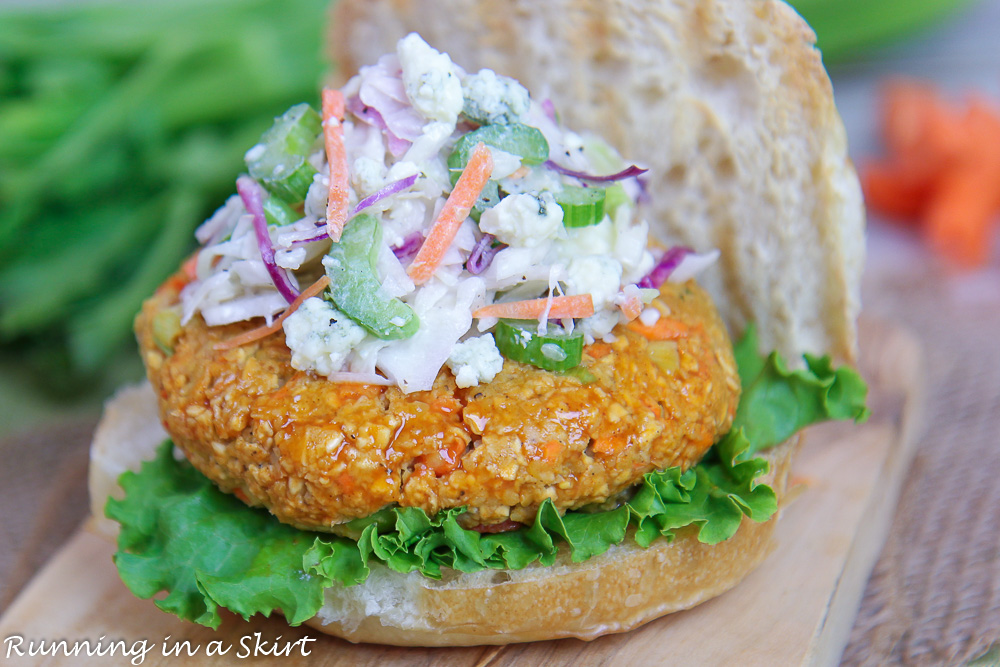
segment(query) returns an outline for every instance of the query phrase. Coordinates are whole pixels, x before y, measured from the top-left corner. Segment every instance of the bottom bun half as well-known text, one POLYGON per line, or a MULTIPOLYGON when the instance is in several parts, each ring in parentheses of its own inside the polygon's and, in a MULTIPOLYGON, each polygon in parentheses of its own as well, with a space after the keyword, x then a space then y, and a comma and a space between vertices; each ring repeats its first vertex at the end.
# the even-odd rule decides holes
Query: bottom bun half
MULTIPOLYGON (((535 566, 516 571, 449 572, 439 582, 414 573, 402 574, 372 562, 370 577, 362 584, 350 587, 337 586, 326 589, 324 606, 307 624, 320 631, 352 641, 409 646, 451 646, 513 643, 570 637, 588 640, 607 634, 628 631, 665 614, 691 608, 734 587, 769 554, 777 515, 764 524, 744 519, 734 538, 712 546, 697 542, 695 529, 683 529, 673 541, 659 540, 645 550, 630 540, 584 562, 573 564, 565 553, 553 567, 535 566)), ((109 402, 94 437, 91 454, 90 489, 95 525, 102 535, 114 539, 118 525, 104 517, 103 508, 109 496, 122 497, 115 479, 127 469, 137 469, 141 461, 153 458, 156 446, 167 436, 159 425, 155 396, 148 384, 122 390, 109 402)), ((760 454, 771 463, 766 480, 782 502, 791 461, 797 443, 794 439, 760 454)))

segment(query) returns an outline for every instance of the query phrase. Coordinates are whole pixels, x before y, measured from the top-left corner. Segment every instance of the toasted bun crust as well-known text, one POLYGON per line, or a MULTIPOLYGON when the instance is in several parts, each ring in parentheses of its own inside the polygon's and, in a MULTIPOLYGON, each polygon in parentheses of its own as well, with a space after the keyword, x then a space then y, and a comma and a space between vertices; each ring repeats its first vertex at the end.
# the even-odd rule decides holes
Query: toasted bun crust
MULTIPOLYGON (((308 624, 323 632, 357 642, 421 646, 500 644, 566 637, 592 639, 604 634, 627 631, 665 614, 692 607, 733 587, 769 554, 775 519, 759 524, 745 519, 735 537, 712 547, 698 542, 693 530, 684 531, 672 543, 661 539, 645 550, 629 541, 578 565, 563 559, 552 567, 530 567, 520 571, 488 571, 469 574, 455 573, 439 582, 414 573, 404 575, 375 564, 366 583, 348 588, 337 586, 327 589, 324 607, 308 624)), ((122 496, 115 480, 125 469, 138 469, 140 461, 151 458, 165 435, 159 425, 156 398, 149 384, 122 389, 108 404, 92 444, 90 482, 92 509, 99 532, 113 540, 118 525, 102 516, 108 496, 122 496)), ((767 478, 781 500, 795 443, 790 441, 765 453, 772 466, 767 478)))
MULTIPOLYGON (((745 518, 736 535, 723 543, 708 546, 697 541, 695 530, 685 530, 672 543, 661 539, 645 550, 629 540, 580 564, 565 558, 552 567, 534 567, 519 571, 491 571, 463 574, 438 583, 415 573, 403 575, 380 566, 362 586, 327 589, 325 606, 308 624, 321 631, 353 641, 412 646, 447 646, 513 643, 571 637, 588 640, 610 633, 625 632, 663 615, 691 608, 736 586, 773 549, 771 538, 777 518, 757 524, 745 518)), ((795 441, 790 441, 765 453, 771 464, 769 480, 780 499, 784 493, 795 441)))
POLYGON ((538 100, 550 97, 569 127, 593 131, 613 142, 625 157, 649 167, 650 224, 665 241, 722 250, 722 261, 698 281, 707 288, 732 331, 738 335, 749 321, 757 322, 762 350, 778 349, 787 359, 798 360, 802 352, 826 352, 850 362, 855 358, 860 279, 864 256, 864 212, 858 179, 848 159, 845 134, 812 31, 790 7, 777 0, 509 0, 500 12, 491 0, 339 0, 331 24, 329 46, 344 78, 392 49, 401 36, 413 30, 471 72, 486 67, 521 80, 538 100))

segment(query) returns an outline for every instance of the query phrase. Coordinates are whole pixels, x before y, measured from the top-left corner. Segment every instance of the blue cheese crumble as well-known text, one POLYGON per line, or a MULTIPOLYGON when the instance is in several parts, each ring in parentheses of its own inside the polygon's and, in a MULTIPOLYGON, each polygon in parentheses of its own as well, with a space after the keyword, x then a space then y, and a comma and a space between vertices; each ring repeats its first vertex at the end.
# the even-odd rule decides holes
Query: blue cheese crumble
POLYGON ((291 365, 298 370, 312 370, 321 375, 328 376, 341 370, 350 352, 366 338, 366 331, 348 317, 322 298, 313 297, 305 300, 297 310, 287 317, 283 324, 287 345, 292 352, 291 365))
POLYGON ((556 202, 553 193, 547 191, 536 194, 515 194, 507 196, 496 205, 483 213, 480 222, 480 229, 495 236, 502 242, 512 246, 529 248, 538 246, 547 241, 555 238, 563 233, 563 210, 556 202))
POLYGON ((445 122, 453 128, 464 105, 462 86, 455 67, 449 56, 438 51, 430 46, 416 33, 411 33, 400 41, 397 46, 397 53, 402 70, 402 79, 407 97, 415 110, 429 120, 445 122))
POLYGON ((476 337, 471 337, 466 340, 455 345, 446 363, 454 375, 458 387, 465 388, 492 381, 503 368, 503 358, 496 346, 493 334, 486 334, 476 337))
POLYGON ((513 78, 498 75, 490 69, 484 69, 476 74, 466 76, 462 81, 462 90, 464 98, 463 114, 468 118, 482 125, 493 124, 507 124, 520 122, 522 116, 528 112, 530 107, 530 98, 527 89, 513 78))

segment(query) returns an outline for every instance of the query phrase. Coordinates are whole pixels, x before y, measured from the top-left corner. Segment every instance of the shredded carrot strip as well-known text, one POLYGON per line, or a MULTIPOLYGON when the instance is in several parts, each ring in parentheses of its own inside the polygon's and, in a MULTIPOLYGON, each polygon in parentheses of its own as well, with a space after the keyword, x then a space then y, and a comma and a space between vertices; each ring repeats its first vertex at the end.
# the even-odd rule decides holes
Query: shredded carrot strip
POLYGON ((168 291, 179 292, 190 282, 184 274, 179 272, 172 275, 156 289, 157 295, 168 291))
POLYGON ((633 295, 626 297, 624 301, 618 306, 625 316, 627 321, 633 321, 643 312, 643 304, 641 300, 638 296, 633 294, 633 295))
POLYGON ((552 463, 557 462, 560 453, 562 449, 562 444, 556 440, 550 440, 543 444, 541 448, 542 450, 542 458, 546 461, 552 463))
POLYGON ((492 154, 481 141, 475 148, 466 167, 449 196, 441 212, 429 232, 408 270, 408 274, 415 284, 420 285, 429 280, 440 264, 445 253, 452 243, 461 225, 465 220, 491 175, 493 168, 492 154))
POLYGON ((342 121, 345 113, 345 101, 341 91, 332 89, 323 89, 322 94, 323 126, 325 147, 329 169, 329 189, 326 213, 328 234, 334 242, 339 241, 349 214, 348 189, 348 172, 347 157, 344 142, 342 121))
POLYGON ((346 471, 339 475, 337 479, 340 490, 344 493, 350 493, 354 491, 355 487, 355 483, 353 477, 346 471))
POLYGON ((910 160, 922 162, 937 169, 945 167, 940 158, 961 153, 964 140, 960 126, 960 114, 943 100, 933 87, 911 81, 898 80, 888 83, 883 90, 882 117, 881 122, 887 145, 893 154, 904 155, 910 160))
POLYGON ((285 319, 295 311, 306 299, 319 294, 329 286, 329 279, 326 275, 318 280, 300 293, 298 297, 277 317, 271 325, 250 330, 216 344, 213 349, 220 350, 226 350, 241 346, 269 336, 279 331, 285 319))
POLYGON ((538 319, 544 314, 547 306, 551 300, 551 307, 547 314, 548 319, 561 319, 590 317, 594 314, 593 297, 589 294, 558 296, 550 299, 544 298, 488 305, 473 311, 473 318, 484 318, 491 317, 515 319, 538 319))
POLYGON ((595 439, 591 444, 591 448, 595 453, 604 454, 614 454, 622 450, 627 443, 627 439, 623 436, 617 435, 605 437, 595 439))
POLYGON ((645 325, 640 321, 633 321, 625 325, 631 330, 642 335, 651 340, 673 340, 687 336, 689 332, 689 327, 683 323, 667 317, 660 317, 657 322, 650 326, 645 325))

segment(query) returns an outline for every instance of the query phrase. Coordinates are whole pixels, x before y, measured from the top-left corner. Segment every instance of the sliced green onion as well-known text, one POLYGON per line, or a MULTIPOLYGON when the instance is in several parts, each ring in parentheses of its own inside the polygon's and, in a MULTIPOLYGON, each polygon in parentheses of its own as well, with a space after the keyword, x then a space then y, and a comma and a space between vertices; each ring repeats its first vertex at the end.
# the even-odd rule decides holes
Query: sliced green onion
POLYGON ((285 226, 294 223, 302 217, 283 200, 276 196, 272 196, 263 202, 263 209, 268 226, 285 226))
MULTIPOLYGON (((509 359, 554 371, 567 371, 579 365, 582 357, 583 341, 583 334, 579 332, 567 334, 560 331, 543 335, 537 333, 538 321, 499 319, 494 335, 496 344, 502 355, 509 359)), ((550 323, 550 331, 554 328, 550 323)))
POLYGON ((573 186, 565 186, 562 191, 555 193, 555 200, 564 211, 563 222, 565 228, 580 228, 598 224, 603 220, 605 207, 606 191, 602 188, 588 188, 573 186))
POLYGON ((412 308, 397 298, 388 295, 377 278, 375 264, 382 237, 382 231, 377 219, 370 214, 361 214, 349 221, 339 242, 333 243, 324 264, 331 283, 329 288, 331 297, 338 308, 367 330, 382 339, 402 339, 411 337, 419 329, 419 320, 412 308))
POLYGON ((307 104, 303 103, 292 107, 275 121, 271 128, 265 132, 259 143, 247 152, 245 159, 250 175, 261 183, 271 193, 293 204, 303 201, 317 171, 306 159, 317 145, 322 131, 321 119, 318 113, 307 104))
POLYGON ((453 186, 458 179, 468 162, 474 148, 479 142, 519 157, 524 165, 540 165, 548 159, 549 147, 544 135, 536 128, 517 123, 505 125, 487 125, 466 134, 459 139, 448 159, 448 165, 453 186))

